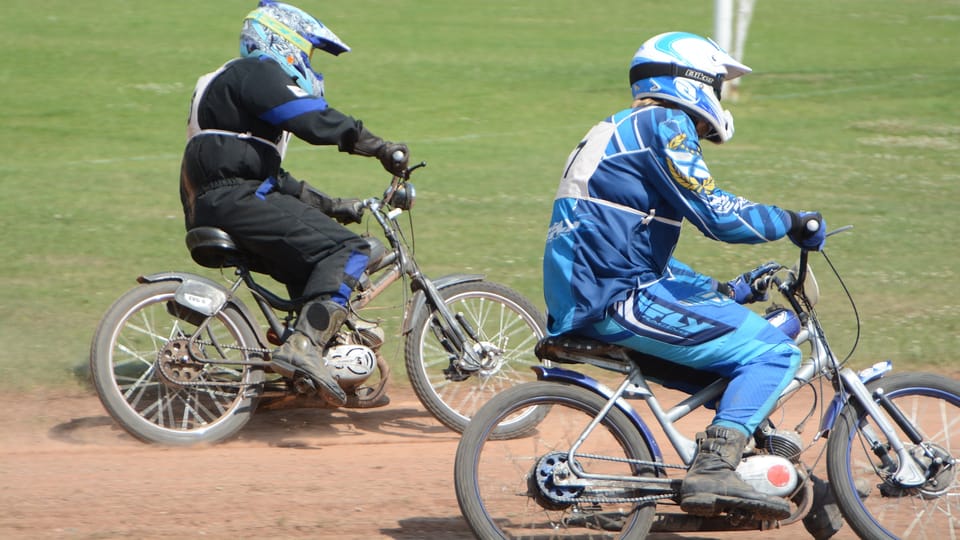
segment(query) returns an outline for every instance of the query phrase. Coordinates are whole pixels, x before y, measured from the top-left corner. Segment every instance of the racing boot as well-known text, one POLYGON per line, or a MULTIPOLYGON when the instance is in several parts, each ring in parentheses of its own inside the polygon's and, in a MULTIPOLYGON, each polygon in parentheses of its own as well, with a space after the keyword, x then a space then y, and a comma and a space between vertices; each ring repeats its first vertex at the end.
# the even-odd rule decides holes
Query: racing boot
POLYGON ((289 377, 299 371, 310 377, 319 390, 321 397, 334 406, 343 406, 347 399, 346 393, 340 386, 323 360, 318 349, 324 349, 346 319, 347 312, 344 307, 330 301, 312 301, 304 305, 294 331, 273 356, 273 362, 278 370, 289 377))
POLYGON ((698 451, 680 489, 681 509, 690 514, 701 516, 715 516, 725 512, 731 512, 748 514, 760 520, 778 520, 788 518, 791 513, 790 505, 784 499, 763 494, 744 482, 735 471, 741 459, 746 442, 746 436, 738 430, 716 426, 711 426, 697 436, 698 451))

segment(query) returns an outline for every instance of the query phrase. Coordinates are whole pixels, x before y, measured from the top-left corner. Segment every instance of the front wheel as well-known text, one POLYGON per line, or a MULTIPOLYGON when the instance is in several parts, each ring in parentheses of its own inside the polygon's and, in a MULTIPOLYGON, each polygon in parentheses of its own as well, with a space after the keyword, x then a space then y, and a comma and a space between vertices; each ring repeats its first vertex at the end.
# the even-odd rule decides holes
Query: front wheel
MULTIPOLYGON (((406 368, 413 390, 424 405, 443 425, 461 433, 471 418, 492 396, 519 383, 537 380, 530 367, 541 364, 534 353, 535 344, 545 335, 545 318, 531 302, 519 293, 504 285, 485 281, 473 281, 451 285, 440 290, 446 306, 455 316, 460 315, 478 339, 474 341, 468 337, 466 345, 482 358, 482 365, 475 371, 451 370, 451 355, 443 345, 436 329, 435 314, 426 308, 415 315, 405 342, 406 368)), ((534 408, 518 416, 506 419, 497 431, 499 436, 512 437, 533 429, 542 415, 534 408)))
POLYGON ((257 341, 253 332, 239 311, 229 303, 213 317, 198 335, 197 330, 204 317, 183 308, 173 299, 180 284, 177 280, 139 285, 119 298, 104 315, 94 335, 90 355, 90 370, 97 393, 106 410, 128 433, 143 441, 178 446, 221 441, 235 434, 247 423, 255 408, 263 377, 263 369, 241 363, 252 360, 262 360, 262 354, 255 352, 257 341))
POLYGON ((479 411, 464 432, 456 452, 454 477, 456 494, 462 514, 478 538, 623 539, 642 539, 648 533, 655 517, 655 499, 643 497, 656 494, 659 489, 639 483, 636 478, 656 476, 649 449, 627 416, 617 408, 610 410, 593 430, 584 435, 585 430, 607 403, 601 396, 582 388, 553 382, 537 381, 513 387, 494 397, 479 411), (492 434, 504 419, 521 414, 530 407, 544 411, 545 415, 534 434, 507 440, 499 439, 492 434), (569 452, 578 444, 572 460, 569 452))
POLYGON ((960 536, 960 483, 958 476, 960 453, 960 382, 945 377, 916 373, 901 373, 877 380, 866 385, 872 396, 880 389, 923 439, 915 444, 899 426, 897 432, 912 457, 926 473, 926 482, 920 486, 906 487, 898 484, 892 477, 898 466, 898 456, 890 448, 874 420, 852 403, 846 406, 829 434, 827 453, 828 476, 842 513, 853 530, 862 538, 880 539, 935 538, 955 538, 960 536), (882 445, 871 444, 871 439, 882 445))

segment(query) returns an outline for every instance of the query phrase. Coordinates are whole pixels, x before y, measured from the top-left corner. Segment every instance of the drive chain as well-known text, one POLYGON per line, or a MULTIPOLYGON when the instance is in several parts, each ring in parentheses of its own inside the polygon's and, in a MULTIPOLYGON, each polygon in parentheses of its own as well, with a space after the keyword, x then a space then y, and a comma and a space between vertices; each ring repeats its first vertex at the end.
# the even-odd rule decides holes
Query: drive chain
MULTIPOLYGON (((671 491, 659 494, 636 497, 608 497, 562 496, 552 495, 551 499, 559 502, 578 503, 613 504, 624 503, 643 503, 654 502, 658 500, 675 497, 676 492, 671 491)), ((626 463, 637 465, 648 466, 656 468, 687 469, 686 465, 677 465, 611 456, 590 454, 576 453, 577 458, 626 463)))

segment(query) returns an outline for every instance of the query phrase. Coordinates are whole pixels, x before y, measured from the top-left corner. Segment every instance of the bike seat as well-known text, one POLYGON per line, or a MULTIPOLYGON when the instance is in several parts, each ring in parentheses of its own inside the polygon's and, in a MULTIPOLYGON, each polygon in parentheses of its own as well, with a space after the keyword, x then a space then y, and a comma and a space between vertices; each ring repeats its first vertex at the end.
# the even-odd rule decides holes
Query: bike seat
POLYGON ((605 342, 573 334, 564 334, 557 336, 543 337, 535 346, 535 354, 539 359, 566 364, 575 364, 590 363, 584 359, 589 357, 625 363, 633 363, 640 367, 645 377, 660 383, 669 388, 679 389, 691 393, 712 383, 721 377, 714 373, 681 365, 619 345, 605 342))
MULTIPOLYGON (((223 230, 215 227, 196 227, 188 231, 185 238, 186 244, 194 261, 203 267, 214 268, 232 267, 247 262, 245 253, 235 242, 229 234, 223 230)), ((381 262, 387 252, 386 246, 378 239, 374 237, 365 237, 364 239, 370 247, 370 255, 367 268, 373 268, 381 262)))
POLYGON ((569 353, 603 357, 607 357, 612 353, 623 349, 620 346, 584 337, 567 334, 556 336, 543 337, 535 346, 535 355, 542 360, 548 360, 563 363, 580 363, 569 358, 569 353))
POLYGON ((237 266, 245 260, 244 252, 239 248, 229 234, 221 229, 213 227, 197 227, 187 231, 185 242, 195 263, 207 268, 219 268, 237 266))

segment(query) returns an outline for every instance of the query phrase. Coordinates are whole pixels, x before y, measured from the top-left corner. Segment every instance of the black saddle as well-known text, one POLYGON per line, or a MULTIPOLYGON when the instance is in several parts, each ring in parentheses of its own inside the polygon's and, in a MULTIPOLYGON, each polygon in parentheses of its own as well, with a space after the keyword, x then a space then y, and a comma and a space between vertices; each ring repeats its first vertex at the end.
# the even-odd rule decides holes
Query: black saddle
POLYGON ((619 345, 605 342, 573 334, 564 334, 557 336, 543 337, 535 346, 535 354, 539 359, 566 364, 579 364, 590 363, 588 359, 593 358, 623 363, 632 363, 639 366, 644 376, 667 387, 693 393, 705 387, 721 378, 718 374, 681 365, 619 345))
MULTIPOLYGON (((229 234, 221 229, 213 227, 198 227, 188 230, 185 239, 186 245, 194 261, 201 266, 208 268, 218 268, 242 266, 249 267, 254 256, 240 248, 229 234)), ((367 267, 371 268, 378 264, 386 254, 386 247, 378 239, 371 237, 364 237, 370 247, 370 258, 367 267)))
POLYGON ((208 268, 219 268, 246 265, 248 259, 247 254, 238 247, 230 235, 221 229, 212 227, 199 227, 188 230, 185 241, 192 258, 199 265, 208 268))

